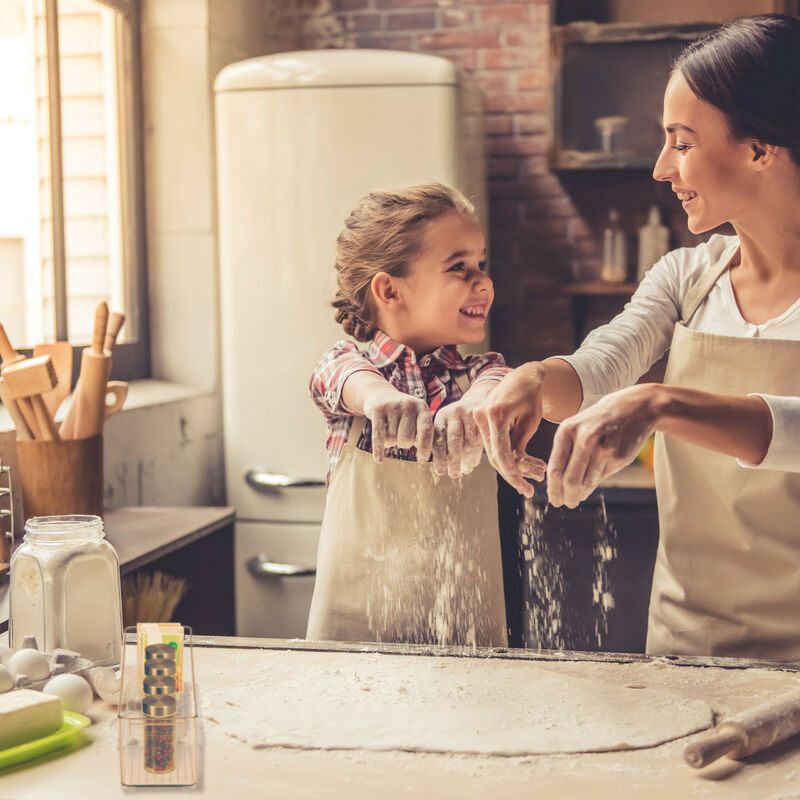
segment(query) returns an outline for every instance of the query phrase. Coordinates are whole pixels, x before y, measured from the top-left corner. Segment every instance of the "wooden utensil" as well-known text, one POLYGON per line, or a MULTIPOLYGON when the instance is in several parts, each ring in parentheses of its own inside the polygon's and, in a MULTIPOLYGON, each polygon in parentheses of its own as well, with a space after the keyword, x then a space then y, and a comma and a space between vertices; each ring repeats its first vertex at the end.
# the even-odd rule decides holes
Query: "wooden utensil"
POLYGON ((34 437, 29 427, 16 402, 9 398, 5 389, 5 385, 2 378, 0 378, 0 401, 7 410, 17 431, 17 439, 22 440, 29 440, 34 437))
POLYGON ((72 376, 73 353, 71 344, 65 340, 52 343, 38 344, 33 348, 33 356, 50 355, 58 381, 55 388, 42 396, 51 416, 55 418, 56 412, 70 391, 72 376))
POLYGON ((735 759, 750 755, 780 742, 800 731, 800 689, 796 689, 723 721, 717 726, 713 735, 688 745, 684 750, 684 758, 691 767, 700 768, 723 756, 727 756, 735 759))
POLYGON ((60 436, 54 422, 43 401, 42 394, 51 390, 58 382, 50 356, 40 356, 40 357, 22 360, 5 368, 2 373, 7 395, 11 401, 16 401, 22 410, 28 403, 35 416, 35 428, 30 426, 35 439, 41 438, 46 441, 59 440, 60 436))
POLYGON ((115 414, 122 408, 128 393, 129 383, 122 381, 108 381, 106 388, 106 392, 104 400, 104 418, 106 419, 115 414))
POLYGON ((121 329, 125 321, 125 315, 120 312, 112 312, 110 315, 104 340, 103 348, 104 352, 111 354, 116 344, 116 340, 121 329))
MULTIPOLYGON (((9 340, 4 327, 0 323, 0 358, 2 361, 1 373, 8 367, 25 359, 25 356, 15 351, 9 340)), ((32 409, 27 403, 17 404, 19 412, 24 418, 28 430, 32 436, 37 429, 36 419, 32 409)), ((11 409, 8 413, 12 414, 11 409)))
POLYGON ((92 344, 82 352, 80 374, 71 405, 63 422, 61 431, 64 438, 87 438, 101 433, 105 416, 105 397, 111 362, 111 356, 103 350, 109 316, 108 305, 102 301, 97 307, 95 313, 92 344))

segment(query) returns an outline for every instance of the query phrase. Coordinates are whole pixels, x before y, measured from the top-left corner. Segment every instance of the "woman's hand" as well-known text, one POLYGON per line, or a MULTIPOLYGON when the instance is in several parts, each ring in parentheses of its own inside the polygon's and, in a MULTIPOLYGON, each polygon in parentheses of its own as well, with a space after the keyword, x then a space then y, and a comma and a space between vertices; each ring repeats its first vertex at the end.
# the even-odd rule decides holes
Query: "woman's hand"
POLYGON ((532 362, 523 365, 507 375, 475 410, 474 417, 482 438, 490 462, 509 484, 526 497, 531 497, 535 490, 525 477, 541 480, 544 475, 544 462, 525 455, 525 448, 541 422, 543 405, 543 388, 546 372, 544 365, 538 362, 532 362))
POLYGON ((433 416, 428 406, 424 401, 403 393, 384 382, 370 388, 363 402, 363 413, 370 420, 372 428, 372 451, 374 460, 379 463, 383 461, 385 450, 392 447, 407 448, 416 447, 416 457, 418 462, 427 462, 430 457, 433 439, 433 416))
POLYGON ((632 462, 655 427, 658 417, 656 409, 654 384, 639 384, 608 395, 592 406, 562 422, 556 434, 548 467, 548 498, 551 505, 573 508, 590 495, 602 480, 632 462))

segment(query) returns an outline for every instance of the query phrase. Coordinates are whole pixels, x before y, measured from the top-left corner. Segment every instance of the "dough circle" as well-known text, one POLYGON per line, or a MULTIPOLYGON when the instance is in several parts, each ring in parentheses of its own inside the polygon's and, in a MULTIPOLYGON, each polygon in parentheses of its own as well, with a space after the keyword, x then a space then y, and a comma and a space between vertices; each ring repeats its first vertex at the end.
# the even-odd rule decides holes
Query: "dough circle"
POLYGON ((258 661, 250 662, 260 673, 258 679, 202 692, 202 713, 221 726, 226 734, 255 748, 280 746, 309 749, 337 749, 394 750, 514 756, 542 754, 596 752, 650 747, 711 727, 714 713, 706 703, 663 690, 630 688, 564 675, 523 660, 308 652, 260 651, 258 661))

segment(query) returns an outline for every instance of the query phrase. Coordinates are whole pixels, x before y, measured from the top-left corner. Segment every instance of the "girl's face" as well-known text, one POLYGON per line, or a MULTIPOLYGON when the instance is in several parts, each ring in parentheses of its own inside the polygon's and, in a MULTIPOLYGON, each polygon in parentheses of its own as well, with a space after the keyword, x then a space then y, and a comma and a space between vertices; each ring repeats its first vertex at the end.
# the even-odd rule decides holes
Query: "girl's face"
POLYGON ((720 110, 698 98, 691 90, 682 75, 676 71, 670 79, 665 93, 663 118, 666 140, 652 174, 656 180, 670 182, 688 217, 688 228, 693 234, 701 233, 727 222, 736 222, 752 207, 755 196, 755 171, 751 168, 754 155, 752 143, 732 138, 725 115, 720 110))
POLYGON ((472 218, 453 211, 432 220, 426 227, 421 253, 411 265, 407 275, 397 281, 401 304, 398 311, 403 343, 420 353, 429 352, 439 346, 483 341, 489 309, 494 299, 493 283, 486 273, 484 236, 479 226, 472 218))

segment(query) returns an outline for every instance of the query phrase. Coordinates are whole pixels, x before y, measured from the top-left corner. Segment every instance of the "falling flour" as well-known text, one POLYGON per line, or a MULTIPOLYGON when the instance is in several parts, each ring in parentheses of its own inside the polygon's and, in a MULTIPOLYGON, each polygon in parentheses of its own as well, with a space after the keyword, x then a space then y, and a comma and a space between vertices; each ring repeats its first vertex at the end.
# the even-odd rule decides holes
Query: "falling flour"
POLYGON ((259 679, 201 692, 203 716, 219 725, 226 734, 254 748, 289 747, 309 749, 444 752, 510 756, 561 753, 596 752, 651 747, 710 727, 714 716, 705 702, 662 690, 636 689, 570 676, 523 661, 507 659, 448 658, 321 652, 261 651, 259 679))

